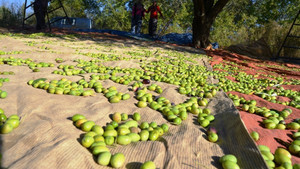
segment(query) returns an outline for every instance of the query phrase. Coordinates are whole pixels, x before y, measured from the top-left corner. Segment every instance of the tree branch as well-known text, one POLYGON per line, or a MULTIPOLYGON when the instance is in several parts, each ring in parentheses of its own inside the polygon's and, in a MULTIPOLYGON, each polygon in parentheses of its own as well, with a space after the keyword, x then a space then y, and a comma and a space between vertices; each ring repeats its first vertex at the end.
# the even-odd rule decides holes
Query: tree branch
POLYGON ((204 3, 205 9, 206 16, 208 14, 211 9, 212 9, 214 4, 214 0, 205 0, 205 5, 204 3))
POLYGON ((193 0, 194 6, 194 16, 203 17, 205 14, 205 9, 203 0, 193 0))
POLYGON ((229 1, 230 0, 218 0, 211 10, 209 11, 208 16, 208 17, 212 18, 216 18, 217 15, 221 12, 224 7, 229 1))

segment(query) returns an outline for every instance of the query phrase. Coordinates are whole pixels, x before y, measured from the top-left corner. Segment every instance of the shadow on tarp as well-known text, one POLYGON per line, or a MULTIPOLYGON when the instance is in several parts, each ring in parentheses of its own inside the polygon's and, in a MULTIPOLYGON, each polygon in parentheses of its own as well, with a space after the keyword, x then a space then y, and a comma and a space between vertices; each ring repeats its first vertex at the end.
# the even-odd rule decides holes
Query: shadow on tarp
POLYGON ((290 144, 291 140, 287 140, 290 142, 283 141, 282 139, 278 138, 274 138, 274 140, 277 140, 275 141, 282 145, 285 149, 289 149, 288 148, 290 144))
POLYGON ((130 162, 126 164, 126 169, 136 169, 141 167, 142 165, 142 163, 140 162, 130 162))
POLYGON ((40 31, 38 32, 33 29, 26 30, 20 29, 11 29, 7 30, 8 34, 11 33, 21 33, 23 38, 34 38, 39 36, 52 37, 59 38, 65 40, 75 40, 75 38, 82 40, 87 40, 104 43, 123 43, 123 45, 129 47, 133 46, 146 47, 148 48, 150 45, 154 47, 159 47, 163 48, 167 50, 173 50, 181 52, 185 52, 197 54, 207 54, 201 49, 197 49, 189 45, 192 43, 192 35, 187 33, 188 34, 182 34, 172 33, 165 35, 161 37, 153 38, 146 34, 142 34, 138 35, 130 33, 125 31, 112 30, 104 29, 106 30, 90 29, 76 29, 72 30, 68 29, 61 29, 53 28, 51 32, 47 31, 40 31), (142 42, 150 42, 148 43, 140 43, 142 42))
MULTIPOLYGON (((241 119, 238 111, 235 107, 230 99, 224 92, 219 92, 208 107, 213 111, 211 112, 216 112, 215 117, 216 120, 212 122, 211 126, 216 128, 220 139, 216 142, 220 147, 225 154, 232 154, 236 156, 238 160, 238 164, 241 168, 246 169, 251 169, 255 168, 257 169, 264 168, 268 168, 264 160, 261 155, 259 150, 247 131, 247 130, 243 123, 241 119)), ((218 157, 212 157, 213 163, 216 167, 221 165, 218 161, 218 157)))
POLYGON ((220 162, 219 161, 220 157, 216 156, 212 156, 212 160, 213 160, 211 163, 212 165, 218 168, 222 168, 222 166, 220 162))
POLYGON ((106 29, 102 30, 96 29, 74 29, 74 31, 83 32, 88 32, 86 33, 92 32, 103 33, 107 33, 116 35, 120 36, 129 37, 140 40, 153 41, 160 41, 168 43, 171 43, 179 45, 187 45, 192 44, 192 34, 190 33, 179 34, 177 33, 170 33, 163 36, 151 36, 148 34, 134 34, 130 32, 115 30, 106 29))
POLYGON ((2 158, 3 148, 2 150, 3 144, 3 139, 0 133, 0 169, 6 169, 8 168, 4 168, 2 165, 3 157, 2 158))
MULTIPOLYGON (((113 37, 117 39, 118 39, 118 36, 130 39, 138 40, 152 43, 151 45, 155 47, 161 47, 170 50, 174 50, 183 52, 198 53, 205 54, 205 52, 199 49, 193 48, 189 46, 192 42, 192 34, 182 34, 172 33, 165 35, 161 37, 151 37, 150 35, 146 34, 134 34, 129 32, 123 31, 104 29, 105 30, 91 29, 74 29, 75 33, 104 33, 114 35, 118 35, 113 37), (166 44, 170 44, 171 45, 166 45, 166 44)), ((134 45, 138 46, 147 47, 150 45, 141 43, 138 41, 133 42, 131 41, 126 41, 126 39, 125 38, 124 45, 125 46, 130 46, 134 45)))
POLYGON ((2 160, 2 149, 3 145, 2 141, 2 137, 0 134, 0 168, 2 168, 2 164, 1 166, 2 160))

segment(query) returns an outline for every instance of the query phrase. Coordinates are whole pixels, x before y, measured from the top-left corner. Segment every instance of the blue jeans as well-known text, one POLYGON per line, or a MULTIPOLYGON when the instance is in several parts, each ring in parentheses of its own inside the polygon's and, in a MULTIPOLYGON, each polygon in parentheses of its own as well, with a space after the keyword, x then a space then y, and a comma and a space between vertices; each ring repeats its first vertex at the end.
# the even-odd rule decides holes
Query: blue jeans
POLYGON ((141 33, 142 21, 142 16, 138 16, 140 15, 133 17, 132 16, 131 25, 131 33, 135 34, 139 34, 141 33))

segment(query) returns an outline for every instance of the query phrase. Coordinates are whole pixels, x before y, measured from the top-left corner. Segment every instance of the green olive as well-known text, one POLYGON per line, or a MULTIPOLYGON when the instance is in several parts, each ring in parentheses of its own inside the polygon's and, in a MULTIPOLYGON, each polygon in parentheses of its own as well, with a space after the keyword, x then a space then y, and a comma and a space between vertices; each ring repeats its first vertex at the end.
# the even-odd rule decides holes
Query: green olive
POLYGON ((147 141, 149 137, 149 131, 145 130, 143 130, 139 133, 140 137, 140 140, 143 141, 147 141))
POLYGON ((7 92, 6 91, 2 91, 1 93, 0 91, 0 97, 1 99, 5 99, 7 96, 7 92))
POLYGON ((159 133, 155 130, 151 131, 150 130, 149 136, 149 140, 154 141, 158 139, 159 135, 159 133))
POLYGON ((121 122, 122 118, 121 119, 121 114, 117 112, 115 112, 112 117, 112 120, 118 123, 121 122))
POLYGON ((128 114, 124 113, 121 114, 121 119, 122 121, 126 121, 128 118, 128 114))
POLYGON ((4 123, 7 119, 6 115, 4 114, 0 114, 0 123, 4 123))
POLYGON ((111 159, 111 155, 112 156, 110 152, 103 152, 99 154, 97 159, 97 163, 101 165, 105 166, 109 165, 111 159))
POLYGON ((13 127, 10 123, 7 123, 3 124, 1 127, 0 125, 0 130, 1 134, 6 134, 12 132, 14 128, 13 127))
POLYGON ((218 135, 215 133, 210 133, 208 136, 208 140, 211 142, 216 142, 218 139, 218 135))
POLYGON ((118 168, 122 167, 125 161, 125 157, 124 154, 120 153, 117 153, 113 155, 110 160, 110 163, 113 168, 118 168))
POLYGON ((177 117, 173 120, 173 124, 178 125, 180 125, 182 121, 179 117, 177 117))
POLYGON ((234 163, 237 163, 237 159, 234 155, 230 154, 228 154, 223 156, 218 160, 222 163, 224 163, 226 161, 230 161, 234 163))
POLYGON ((118 128, 118 132, 117 130, 118 134, 119 135, 126 135, 130 133, 130 130, 127 128, 123 128, 125 127, 121 128, 118 128))
POLYGON ((104 130, 101 126, 97 125, 94 125, 91 129, 91 131, 93 131, 99 135, 103 135, 104 131, 104 130))
POLYGON ((9 119, 4 123, 8 123, 12 125, 14 129, 18 127, 20 122, 19 119, 15 119, 11 118, 13 119, 9 119))
POLYGON ((250 134, 252 138, 254 141, 258 141, 259 139, 259 133, 258 133, 254 131, 252 132, 250 133, 252 134, 250 134))
POLYGON ((82 130, 86 132, 90 131, 95 124, 95 122, 91 121, 87 121, 85 122, 80 126, 82 130))
POLYGON ((144 163, 143 163, 140 168, 141 169, 156 169, 156 165, 155 164, 153 161, 148 161, 144 163))
POLYGON ((103 141, 104 143, 105 140, 103 136, 101 135, 95 135, 94 138, 95 142, 98 142, 103 141))
POLYGON ((137 142, 141 140, 139 139, 141 139, 139 134, 135 133, 130 133, 126 135, 129 136, 131 140, 131 142, 137 142))
POLYGON ((130 137, 126 135, 122 135, 118 136, 116 140, 118 144, 123 145, 127 145, 131 143, 131 137, 130 137))
POLYGON ((147 107, 147 102, 143 101, 140 101, 137 103, 137 107, 142 108, 147 107))
POLYGON ((72 116, 72 121, 75 122, 79 120, 80 119, 85 119, 85 116, 84 116, 80 114, 76 114, 72 116))
POLYGON ((94 142, 94 138, 91 136, 84 136, 82 140, 81 139, 81 143, 84 147, 89 148, 94 142))
POLYGON ((75 124, 76 127, 80 128, 83 123, 87 121, 87 119, 80 119, 76 121, 75 124))
POLYGON ((113 96, 109 98, 109 102, 112 103, 116 103, 120 102, 121 98, 117 96, 113 96))
POLYGON ((145 129, 149 128, 149 124, 146 122, 142 122, 140 125, 140 127, 142 130, 145 129))
POLYGON ((139 113, 135 112, 133 115, 133 119, 136 121, 138 121, 142 118, 141 117, 139 113))
POLYGON ((122 95, 122 100, 128 100, 130 98, 130 94, 127 93, 122 95))
POLYGON ((101 153, 105 152, 109 152, 109 149, 105 146, 94 146, 92 150, 92 154, 95 155, 99 155, 101 153))
POLYGON ((104 131, 103 137, 104 136, 105 137, 109 136, 116 137, 118 134, 116 130, 112 129, 113 130, 108 130, 104 131))
POLYGON ((108 145, 113 145, 113 144, 115 140, 113 136, 106 136, 105 139, 105 144, 108 145))

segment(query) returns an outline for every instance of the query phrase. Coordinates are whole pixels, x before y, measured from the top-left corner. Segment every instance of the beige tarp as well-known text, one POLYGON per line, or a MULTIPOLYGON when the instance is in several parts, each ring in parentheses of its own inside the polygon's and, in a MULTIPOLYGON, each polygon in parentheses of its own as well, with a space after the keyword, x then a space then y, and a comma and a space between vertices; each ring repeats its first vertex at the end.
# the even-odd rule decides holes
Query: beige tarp
MULTIPOLYGON (((27 85, 27 81, 43 77, 52 80, 66 77, 50 73, 58 68, 41 68, 41 72, 34 73, 26 66, 17 66, 0 65, 1 71, 13 71, 17 75, 9 76, 0 75, 0 77, 10 77, 10 82, 4 84, 1 89, 8 92, 8 98, 0 100, 1 104, 7 115, 18 114, 21 118, 20 126, 11 133, 4 135, 0 135, 1 142, 2 168, 19 169, 33 169, 52 168, 62 169, 109 168, 98 165, 90 152, 80 144, 80 136, 84 133, 73 125, 70 117, 77 113, 85 115, 87 119, 92 120, 97 124, 104 126, 111 121, 108 115, 117 112, 132 114, 138 111, 141 115, 141 121, 154 121, 159 124, 166 123, 170 125, 170 131, 157 141, 148 141, 131 144, 127 146, 115 145, 109 147, 112 153, 120 152, 124 153, 126 160, 124 168, 138 168, 144 161, 153 160, 158 168, 177 169, 195 168, 199 169, 222 168, 218 160, 223 154, 234 154, 238 159, 238 163, 242 169, 259 169, 268 168, 242 122, 238 112, 231 101, 224 92, 219 92, 215 98, 211 99, 208 106, 215 115, 216 119, 211 125, 218 129, 220 140, 216 143, 207 142, 205 131, 196 121, 196 117, 191 115, 179 126, 174 126, 167 122, 160 113, 149 108, 139 108, 134 105, 138 101, 134 98, 118 103, 112 104, 100 93, 90 97, 48 94, 45 90, 37 89, 27 85)), ((0 50, 7 51, 22 51, 26 53, 15 55, 2 55, 1 57, 13 56, 17 58, 33 58, 34 60, 54 63, 55 58, 60 57, 68 61, 62 64, 73 64, 72 60, 79 58, 88 60, 92 59, 75 53, 79 52, 113 52, 117 53, 136 50, 137 46, 154 51, 174 48, 166 45, 154 48, 157 44, 143 44, 138 41, 117 41, 100 39, 92 41, 88 39, 71 41, 58 38, 39 39, 19 38, 14 39, 6 36, 0 36, 0 50), (31 47, 27 45, 29 41, 39 42, 31 47), (118 46, 108 46, 113 42, 118 46), (130 43, 131 47, 123 47, 130 43), (40 48, 46 45, 48 49, 40 48)), ((176 104, 186 101, 187 97, 179 94, 176 90, 177 86, 156 82, 165 91, 161 94, 176 104)), ((120 85, 108 80, 102 82, 104 87, 116 86, 118 91, 135 95, 129 90, 127 85, 120 85)), ((119 66, 129 67, 138 65, 138 61, 121 61, 119 66)), ((67 76, 66 78, 75 81, 83 78, 79 76, 67 76)), ((205 64, 209 66, 206 59, 204 59, 205 64)), ((113 61, 111 65, 118 65, 113 61)), ((199 64, 204 64, 200 59, 199 64)), ((84 77, 88 79, 90 74, 84 77)))

